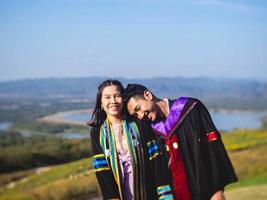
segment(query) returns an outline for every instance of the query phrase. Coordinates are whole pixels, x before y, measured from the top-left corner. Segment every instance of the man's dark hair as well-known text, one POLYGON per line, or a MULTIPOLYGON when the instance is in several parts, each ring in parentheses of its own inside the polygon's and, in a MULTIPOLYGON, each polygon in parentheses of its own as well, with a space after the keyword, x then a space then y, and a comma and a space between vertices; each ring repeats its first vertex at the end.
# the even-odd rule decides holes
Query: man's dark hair
POLYGON ((144 93, 147 89, 149 91, 146 87, 140 84, 128 84, 124 91, 124 99, 125 103, 129 103, 127 102, 131 99, 129 98, 135 97, 144 98, 144 93))

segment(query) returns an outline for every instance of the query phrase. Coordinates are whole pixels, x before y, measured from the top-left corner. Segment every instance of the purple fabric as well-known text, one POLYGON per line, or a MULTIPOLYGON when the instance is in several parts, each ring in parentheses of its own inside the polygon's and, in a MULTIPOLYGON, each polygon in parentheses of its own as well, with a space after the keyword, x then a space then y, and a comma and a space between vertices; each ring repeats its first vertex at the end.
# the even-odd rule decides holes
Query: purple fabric
POLYGON ((175 101, 172 106, 170 110, 170 112, 166 119, 165 123, 162 121, 156 123, 152 123, 151 125, 153 129, 160 133, 165 137, 167 136, 167 135, 172 129, 176 124, 176 123, 179 119, 181 115, 183 109, 188 99, 188 97, 180 97, 179 99, 175 100, 175 101))
POLYGON ((132 200, 134 200, 134 196, 133 181, 133 177, 132 164, 128 156, 126 155, 119 157, 119 162, 121 171, 121 175, 120 180, 121 178, 121 184, 123 196, 123 199, 132 200))

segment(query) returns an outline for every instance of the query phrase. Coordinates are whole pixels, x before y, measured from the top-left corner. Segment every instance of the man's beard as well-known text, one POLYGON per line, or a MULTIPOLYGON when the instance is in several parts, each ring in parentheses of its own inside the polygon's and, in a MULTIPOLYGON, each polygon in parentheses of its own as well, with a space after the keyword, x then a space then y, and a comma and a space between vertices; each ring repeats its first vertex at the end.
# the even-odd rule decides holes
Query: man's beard
POLYGON ((149 123, 153 122, 152 121, 148 119, 148 113, 144 114, 143 120, 149 123))
POLYGON ((145 114, 143 118, 143 120, 147 122, 148 123, 153 124, 151 123, 156 123, 162 121, 162 119, 158 116, 160 115, 156 115, 156 119, 153 121, 148 118, 148 116, 149 112, 145 114))

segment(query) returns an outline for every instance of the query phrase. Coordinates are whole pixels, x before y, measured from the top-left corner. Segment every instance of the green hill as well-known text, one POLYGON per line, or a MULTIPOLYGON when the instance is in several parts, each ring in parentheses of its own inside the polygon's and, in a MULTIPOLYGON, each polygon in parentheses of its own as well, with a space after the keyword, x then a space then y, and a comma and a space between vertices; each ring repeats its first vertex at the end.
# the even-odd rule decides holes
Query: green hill
MULTIPOLYGON (((129 83, 140 83, 146 86, 159 96, 164 97, 177 98, 178 95, 183 96, 191 96, 203 100, 209 107, 237 109, 267 109, 266 100, 267 102, 267 82, 265 81, 254 80, 226 79, 216 79, 201 77, 192 78, 176 77, 158 77, 143 79, 127 79, 118 77, 125 87, 129 83)), ((0 82, 0 99, 33 99, 57 99, 61 98, 70 99, 86 99, 95 100, 98 85, 108 77, 89 77, 87 78, 56 78, 34 79, 0 82)))

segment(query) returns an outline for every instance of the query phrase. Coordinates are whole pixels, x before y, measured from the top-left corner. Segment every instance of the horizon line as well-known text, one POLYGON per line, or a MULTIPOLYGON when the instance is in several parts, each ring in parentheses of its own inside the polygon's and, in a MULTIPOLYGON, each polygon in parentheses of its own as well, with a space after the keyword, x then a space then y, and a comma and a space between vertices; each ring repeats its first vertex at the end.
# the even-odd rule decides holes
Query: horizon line
POLYGON ((33 77, 14 79, 4 80, 0 80, 0 83, 14 82, 27 81, 43 80, 52 79, 58 79, 56 80, 63 79, 85 79, 89 78, 110 79, 115 79, 134 80, 138 79, 139 80, 145 80, 161 78, 165 79, 168 78, 173 78, 192 79, 213 79, 224 80, 222 79, 229 80, 237 80, 256 81, 267 81, 267 78, 259 78, 253 77, 249 78, 235 77, 220 77, 200 76, 190 76, 192 77, 186 76, 160 76, 142 77, 140 78, 136 77, 132 78, 128 78, 120 76, 105 76, 94 75, 90 76, 68 76, 56 77, 52 76, 42 77, 31 78, 33 77))

